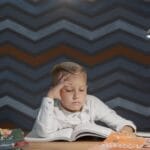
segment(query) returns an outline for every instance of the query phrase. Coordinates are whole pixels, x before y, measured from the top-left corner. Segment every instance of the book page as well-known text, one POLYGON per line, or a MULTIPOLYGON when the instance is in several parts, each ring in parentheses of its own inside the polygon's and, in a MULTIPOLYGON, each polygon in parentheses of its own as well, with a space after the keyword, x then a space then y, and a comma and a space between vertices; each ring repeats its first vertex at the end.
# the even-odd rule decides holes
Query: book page
POLYGON ((52 133, 50 136, 51 141, 58 140, 62 140, 71 141, 72 140, 71 137, 73 130, 72 128, 64 128, 66 129, 62 129, 52 133))
POLYGON ((62 129, 55 132, 53 132, 46 137, 40 137, 36 134, 35 130, 31 131, 24 139, 26 140, 24 141, 33 142, 43 142, 48 141, 63 140, 70 141, 71 139, 71 137, 73 129, 71 128, 64 128, 66 129, 62 129))
POLYGON ((77 139, 77 137, 88 136, 96 136, 104 138, 108 137, 112 132, 113 130, 109 128, 99 125, 98 125, 94 123, 88 123, 84 124, 81 124, 74 128, 73 132, 72 137, 73 138, 77 139))
POLYGON ((137 130, 136 135, 141 137, 150 138, 150 132, 146 132, 138 131, 137 130))

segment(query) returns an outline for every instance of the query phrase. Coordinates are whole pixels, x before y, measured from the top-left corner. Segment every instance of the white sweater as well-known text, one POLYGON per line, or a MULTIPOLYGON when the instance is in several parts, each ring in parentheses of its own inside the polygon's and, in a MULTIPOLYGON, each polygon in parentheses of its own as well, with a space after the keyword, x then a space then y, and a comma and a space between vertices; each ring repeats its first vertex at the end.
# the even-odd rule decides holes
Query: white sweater
POLYGON ((53 132, 64 128, 73 127, 82 123, 90 122, 92 123, 99 120, 99 121, 103 122, 109 126, 111 128, 117 131, 119 131, 123 126, 127 125, 133 127, 136 131, 136 126, 130 121, 125 119, 118 115, 115 111, 111 109, 99 99, 96 97, 91 95, 87 95, 85 104, 83 107, 82 111, 78 112, 70 112, 66 110, 63 108, 58 100, 54 100, 48 97, 44 97, 41 106, 37 117, 35 122, 34 127, 35 130, 37 135, 41 137, 45 137, 49 136, 49 134, 53 132))

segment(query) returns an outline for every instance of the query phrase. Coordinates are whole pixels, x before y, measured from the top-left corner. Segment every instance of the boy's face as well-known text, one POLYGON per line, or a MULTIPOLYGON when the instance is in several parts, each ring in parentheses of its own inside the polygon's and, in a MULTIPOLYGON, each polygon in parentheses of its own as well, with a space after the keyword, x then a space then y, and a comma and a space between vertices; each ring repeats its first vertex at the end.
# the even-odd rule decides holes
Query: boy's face
POLYGON ((86 78, 84 73, 79 73, 75 74, 70 74, 68 78, 67 77, 67 82, 68 80, 70 84, 66 86, 63 87, 60 92, 61 99, 61 103, 62 105, 65 109, 73 112, 80 111, 85 102, 85 98, 87 93, 87 89, 86 78))

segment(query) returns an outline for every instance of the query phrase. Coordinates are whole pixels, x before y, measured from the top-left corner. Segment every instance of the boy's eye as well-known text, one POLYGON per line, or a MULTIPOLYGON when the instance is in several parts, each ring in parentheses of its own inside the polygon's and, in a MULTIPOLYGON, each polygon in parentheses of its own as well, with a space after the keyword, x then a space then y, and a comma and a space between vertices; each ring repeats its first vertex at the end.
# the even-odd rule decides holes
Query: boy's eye
POLYGON ((81 92, 82 92, 86 91, 83 89, 78 90, 81 92))
POLYGON ((74 90, 70 89, 66 89, 66 92, 72 92, 74 90))

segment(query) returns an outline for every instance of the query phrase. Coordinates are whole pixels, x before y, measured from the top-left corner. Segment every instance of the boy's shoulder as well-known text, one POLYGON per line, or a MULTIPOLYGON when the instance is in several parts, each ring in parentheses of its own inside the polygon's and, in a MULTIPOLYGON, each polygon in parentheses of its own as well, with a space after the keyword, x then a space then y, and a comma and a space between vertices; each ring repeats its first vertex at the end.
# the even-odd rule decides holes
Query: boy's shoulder
POLYGON ((87 105, 95 107, 96 106, 102 106, 106 105, 101 99, 93 95, 87 94, 86 101, 87 105))
POLYGON ((97 101, 101 101, 99 98, 93 95, 87 94, 86 99, 87 103, 91 103, 89 104, 93 103, 97 103, 97 101))
POLYGON ((92 99, 97 100, 100 99, 94 95, 88 94, 87 93, 86 99, 89 100, 94 100, 92 99))

